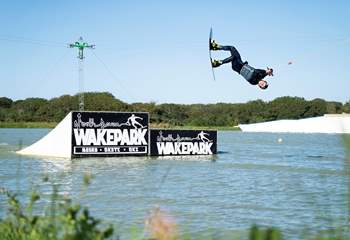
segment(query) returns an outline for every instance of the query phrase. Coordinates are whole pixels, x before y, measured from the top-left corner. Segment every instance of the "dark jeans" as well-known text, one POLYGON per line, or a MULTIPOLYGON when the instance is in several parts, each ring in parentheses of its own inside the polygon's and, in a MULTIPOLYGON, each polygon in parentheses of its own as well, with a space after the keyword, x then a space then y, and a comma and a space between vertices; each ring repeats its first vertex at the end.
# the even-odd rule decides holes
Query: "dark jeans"
POLYGON ((221 50, 225 51, 229 51, 231 52, 231 56, 223 60, 222 61, 223 65, 224 64, 231 62, 232 64, 232 69, 238 73, 240 73, 241 70, 243 66, 246 62, 243 62, 239 53, 235 47, 231 46, 222 46, 218 49, 221 50))

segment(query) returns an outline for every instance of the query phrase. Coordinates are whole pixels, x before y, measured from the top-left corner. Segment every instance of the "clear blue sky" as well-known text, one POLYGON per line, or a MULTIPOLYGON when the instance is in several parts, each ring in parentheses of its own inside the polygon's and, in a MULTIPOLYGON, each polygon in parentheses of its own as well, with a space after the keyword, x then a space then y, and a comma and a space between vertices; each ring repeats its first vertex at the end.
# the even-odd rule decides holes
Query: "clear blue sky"
MULTIPOLYGON (((322 98, 328 100, 344 102, 350 100, 349 58, 350 54, 350 1, 303 1, 299 0, 287 1, 183 1, 30 1, 14 1, 0 2, 0 40, 1 64, 0 79, 1 83, 0 96, 5 96, 16 100, 31 97, 42 97, 48 99, 66 94, 76 94, 78 90, 77 50, 67 48, 66 43, 74 42, 82 35, 87 42, 97 45, 95 51, 86 50, 85 69, 85 91, 107 91, 125 102, 189 103, 244 102, 257 99, 270 100, 280 96, 299 96, 307 99, 322 98), (212 78, 208 57, 208 35, 211 25, 214 30, 214 35, 219 43, 236 45, 244 59, 257 68, 274 67, 275 76, 267 79, 270 83, 269 90, 263 91, 250 85, 227 65, 216 70, 216 83, 212 78), (287 65, 290 60, 293 64, 287 65)), ((221 52, 214 55, 219 58, 225 58, 228 54, 221 52)))

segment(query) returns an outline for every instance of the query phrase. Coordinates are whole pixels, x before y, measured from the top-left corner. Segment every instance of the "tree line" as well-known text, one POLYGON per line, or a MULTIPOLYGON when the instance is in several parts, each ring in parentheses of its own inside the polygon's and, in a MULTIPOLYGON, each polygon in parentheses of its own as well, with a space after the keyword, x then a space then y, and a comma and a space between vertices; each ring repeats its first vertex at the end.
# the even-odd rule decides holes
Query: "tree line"
MULTIPOLYGON (((245 103, 227 103, 205 104, 173 104, 169 103, 157 104, 155 102, 145 103, 134 103, 128 104, 114 97, 111 93, 105 92, 89 92, 84 94, 85 106, 85 111, 134 111, 149 112, 151 124, 162 126, 234 126, 240 123, 244 124, 283 119, 297 119, 320 116, 328 114, 350 113, 350 100, 344 104, 340 102, 328 101, 321 99, 306 100, 300 97, 289 97, 291 96, 280 97, 268 102, 260 100, 256 100, 245 103)), ((64 95, 50 100, 39 98, 28 98, 24 100, 18 100, 14 101, 6 97, 0 97, 0 122, 59 122, 71 111, 78 110, 78 95, 64 95)))

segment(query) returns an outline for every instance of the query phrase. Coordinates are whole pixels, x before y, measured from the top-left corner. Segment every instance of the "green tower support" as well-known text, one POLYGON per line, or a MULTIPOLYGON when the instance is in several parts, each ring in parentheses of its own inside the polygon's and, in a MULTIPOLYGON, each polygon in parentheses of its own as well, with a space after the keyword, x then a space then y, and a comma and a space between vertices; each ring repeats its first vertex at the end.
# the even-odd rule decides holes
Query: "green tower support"
POLYGON ((84 42, 82 37, 80 37, 78 41, 77 41, 73 44, 69 44, 69 47, 72 48, 76 48, 80 51, 78 52, 79 66, 79 111, 84 111, 84 73, 83 68, 84 66, 83 61, 85 57, 84 56, 84 49, 87 48, 94 49, 95 47, 95 45, 89 45, 88 43, 84 42))

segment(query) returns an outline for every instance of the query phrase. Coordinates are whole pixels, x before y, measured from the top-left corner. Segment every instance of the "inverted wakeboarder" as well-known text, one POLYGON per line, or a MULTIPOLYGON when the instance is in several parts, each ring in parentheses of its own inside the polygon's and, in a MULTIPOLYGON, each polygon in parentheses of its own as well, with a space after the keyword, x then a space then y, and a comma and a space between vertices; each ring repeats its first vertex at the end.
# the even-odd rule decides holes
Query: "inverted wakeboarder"
POLYGON ((217 68, 223 64, 230 63, 230 61, 232 65, 232 69, 242 76, 252 85, 258 85, 262 89, 267 89, 268 85, 267 81, 263 79, 267 76, 273 76, 273 69, 267 67, 267 70, 260 69, 256 69, 250 66, 247 61, 243 62, 239 53, 234 46, 224 46, 220 45, 213 40, 210 40, 210 50, 216 51, 220 50, 227 51, 231 51, 231 56, 225 59, 221 60, 212 60, 211 63, 213 68, 217 68))

